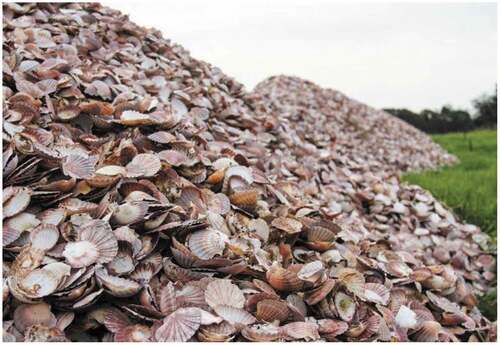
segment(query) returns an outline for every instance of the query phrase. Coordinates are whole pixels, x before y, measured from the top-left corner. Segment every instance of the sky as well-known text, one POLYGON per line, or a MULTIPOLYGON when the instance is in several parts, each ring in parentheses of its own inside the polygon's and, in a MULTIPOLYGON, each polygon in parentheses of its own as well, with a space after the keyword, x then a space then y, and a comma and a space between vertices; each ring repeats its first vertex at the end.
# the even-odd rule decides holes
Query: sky
POLYGON ((340 91, 353 98, 378 108, 403 107, 418 111, 425 108, 436 109, 446 104, 471 110, 471 100, 486 92, 493 92, 497 78, 497 3, 386 3, 341 3, 322 0, 220 0, 216 1, 194 0, 169 0, 159 2, 104 1, 103 3, 130 15, 131 20, 140 25, 161 30, 164 36, 188 49, 193 57, 209 62, 244 84, 249 91, 259 82, 270 76, 279 74, 294 75, 340 91))

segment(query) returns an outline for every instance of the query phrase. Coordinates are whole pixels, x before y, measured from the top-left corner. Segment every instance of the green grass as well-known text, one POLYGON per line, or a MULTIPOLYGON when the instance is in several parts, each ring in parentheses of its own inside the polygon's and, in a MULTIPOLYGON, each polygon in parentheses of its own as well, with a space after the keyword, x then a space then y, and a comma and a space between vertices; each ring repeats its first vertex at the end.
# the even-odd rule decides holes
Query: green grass
MULTIPOLYGON (((456 155, 460 159, 460 163, 451 167, 446 167, 439 170, 405 175, 402 179, 412 184, 417 184, 430 191, 438 199, 450 207, 463 221, 479 226, 493 238, 493 245, 496 241, 497 235, 496 217, 497 211, 497 138, 495 130, 478 130, 466 134, 460 133, 455 133, 432 136, 433 140, 439 144, 449 152, 456 155)), ((489 319, 496 320, 496 292, 493 288, 491 292, 480 300, 480 308, 489 319)))

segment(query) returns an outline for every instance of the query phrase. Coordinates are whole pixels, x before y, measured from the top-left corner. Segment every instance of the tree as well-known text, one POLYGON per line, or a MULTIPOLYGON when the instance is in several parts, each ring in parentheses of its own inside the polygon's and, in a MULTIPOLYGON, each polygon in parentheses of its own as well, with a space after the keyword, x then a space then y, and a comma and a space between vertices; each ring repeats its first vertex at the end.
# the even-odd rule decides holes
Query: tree
POLYGON ((483 95, 473 101, 473 104, 476 111, 474 122, 476 126, 481 127, 496 127, 497 123, 497 87, 495 87, 494 93, 490 94, 483 95))

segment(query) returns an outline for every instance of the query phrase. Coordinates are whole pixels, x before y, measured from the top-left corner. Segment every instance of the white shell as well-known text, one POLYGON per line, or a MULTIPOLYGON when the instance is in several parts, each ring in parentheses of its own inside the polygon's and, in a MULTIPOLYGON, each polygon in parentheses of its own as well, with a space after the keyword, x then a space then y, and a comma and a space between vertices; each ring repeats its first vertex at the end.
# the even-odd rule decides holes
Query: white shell
POLYGON ((231 281, 223 279, 218 279, 208 284, 208 285, 205 291, 205 299, 208 305, 213 308, 218 305, 223 305, 230 306, 236 308, 243 308, 245 302, 245 298, 243 292, 235 285, 231 283, 231 281))
POLYGON ((399 308, 399 310, 395 317, 395 321, 398 326, 402 328, 414 328, 417 324, 417 322, 416 313, 414 312, 409 308, 403 305, 399 308))
POLYGON ((204 230, 198 231, 190 235, 188 245, 193 254, 202 259, 210 259, 217 255, 222 255, 227 239, 227 235, 215 230, 208 229, 204 230))

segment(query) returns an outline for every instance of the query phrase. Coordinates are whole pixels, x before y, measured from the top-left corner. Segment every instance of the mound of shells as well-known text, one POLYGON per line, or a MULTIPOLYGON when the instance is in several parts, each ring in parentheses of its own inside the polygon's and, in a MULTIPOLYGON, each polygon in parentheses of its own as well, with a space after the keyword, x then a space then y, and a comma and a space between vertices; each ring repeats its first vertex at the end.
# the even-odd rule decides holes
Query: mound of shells
MULTIPOLYGON (((164 39, 158 31, 138 27, 119 12, 96 4, 4 3, 3 12, 3 341, 320 341, 495 341, 496 329, 477 309, 477 298, 494 278, 495 257, 488 253, 488 238, 475 226, 462 224, 449 210, 420 188, 400 184, 394 170, 434 167, 454 160, 434 145, 432 154, 403 148, 403 140, 386 133, 371 144, 399 148, 382 160, 374 148, 365 150, 343 144, 333 145, 341 127, 311 128, 309 120, 291 118, 282 113, 283 103, 244 92, 241 85, 209 64, 193 59, 185 49, 164 39)), ((414 143, 430 141, 414 130, 401 125, 405 132, 420 137, 414 143)), ((320 124, 321 112, 310 110, 320 124)))
POLYGON ((381 169, 398 172, 434 169, 440 166, 457 163, 457 158, 444 150, 432 141, 429 136, 403 121, 383 111, 375 109, 349 98, 337 91, 330 89, 324 89, 308 81, 296 77, 276 76, 267 79, 258 84, 250 98, 257 111, 272 116, 268 118, 267 125, 273 128, 283 126, 289 131, 289 140, 294 140, 294 145, 299 146, 306 152, 314 150, 313 146, 338 151, 338 154, 363 163, 376 169, 381 169), (299 135, 297 140, 292 134, 299 135))

